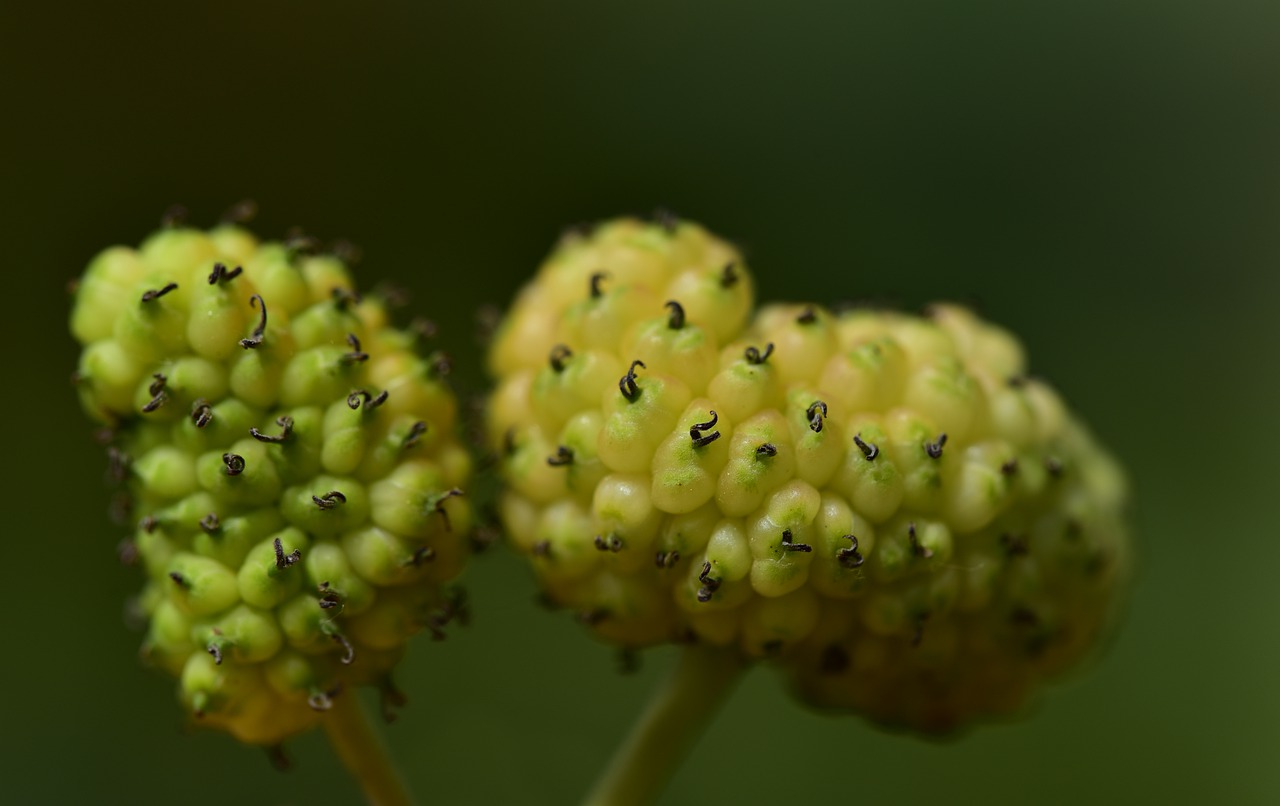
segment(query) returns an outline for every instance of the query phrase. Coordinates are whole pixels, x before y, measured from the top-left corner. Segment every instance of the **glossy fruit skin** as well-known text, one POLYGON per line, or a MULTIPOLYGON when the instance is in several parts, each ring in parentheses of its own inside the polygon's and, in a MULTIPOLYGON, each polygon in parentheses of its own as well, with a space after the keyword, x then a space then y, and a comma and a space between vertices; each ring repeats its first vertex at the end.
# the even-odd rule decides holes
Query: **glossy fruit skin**
POLYGON ((755 313, 750 273, 734 249, 691 222, 654 224, 623 218, 563 242, 517 298, 492 347, 489 365, 498 382, 488 410, 490 437, 506 483, 500 512, 512 545, 530 559, 550 601, 576 611, 602 640, 629 648, 690 639, 776 662, 801 697, 817 707, 857 711, 883 723, 931 734, 1017 709, 1036 686, 1086 655, 1112 617, 1130 563, 1124 474, 1045 382, 1027 376, 1022 348, 1010 334, 955 305, 934 305, 923 317, 878 310, 831 311, 812 304, 769 305, 755 313))
POLYGON ((170 227, 151 236, 138 248, 112 247, 93 259, 75 292, 70 329, 83 348, 75 379, 84 410, 99 423, 137 530, 122 546, 122 558, 143 568, 147 580, 138 602, 149 623, 142 656, 180 681, 179 696, 198 724, 222 728, 246 743, 272 745, 317 724, 332 698, 357 685, 379 685, 391 692, 390 675, 409 637, 426 626, 436 632, 462 609, 453 581, 466 560, 473 513, 461 491, 471 478, 471 460, 454 435, 457 404, 417 334, 393 327, 382 299, 359 295, 346 265, 333 255, 314 254, 302 244, 262 243, 240 226, 224 225, 210 231, 170 227))

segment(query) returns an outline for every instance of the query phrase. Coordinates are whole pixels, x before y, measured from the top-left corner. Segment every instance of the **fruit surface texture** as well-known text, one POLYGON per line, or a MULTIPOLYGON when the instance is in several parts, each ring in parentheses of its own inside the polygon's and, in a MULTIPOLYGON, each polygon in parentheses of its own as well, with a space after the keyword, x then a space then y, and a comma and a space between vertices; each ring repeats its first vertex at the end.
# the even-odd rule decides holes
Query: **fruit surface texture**
POLYGON ((180 698, 197 723, 224 729, 245 743, 271 745, 315 725, 334 699, 358 685, 378 685, 395 701, 390 675, 410 636, 426 627, 438 634, 464 607, 452 582, 464 567, 472 518, 464 492, 472 462, 454 435, 456 403, 419 331, 391 326, 386 303, 377 295, 360 296, 343 260, 317 251, 309 238, 263 244, 241 226, 228 223, 207 232, 178 226, 160 230, 137 248, 111 247, 92 260, 75 292, 70 329, 83 348, 75 380, 85 411, 99 423, 119 492, 114 511, 136 530, 121 546, 121 558, 146 572, 138 609, 147 621, 143 658, 179 679, 180 698))
POLYGON ((928 733, 946 733, 973 719, 1016 711, 1035 688, 1087 655, 1111 619, 1130 563, 1124 474, 1048 384, 1028 374, 1023 349, 1014 336, 957 305, 936 304, 920 316, 875 309, 831 310, 818 304, 768 304, 756 311, 751 273, 734 248, 689 221, 621 219, 566 236, 513 303, 490 348, 490 370, 498 381, 488 408, 488 435, 505 483, 499 511, 512 546, 529 558, 550 603, 572 610, 603 640, 629 649, 680 641, 728 648, 777 664, 802 698, 820 708, 855 711, 887 725, 928 733))

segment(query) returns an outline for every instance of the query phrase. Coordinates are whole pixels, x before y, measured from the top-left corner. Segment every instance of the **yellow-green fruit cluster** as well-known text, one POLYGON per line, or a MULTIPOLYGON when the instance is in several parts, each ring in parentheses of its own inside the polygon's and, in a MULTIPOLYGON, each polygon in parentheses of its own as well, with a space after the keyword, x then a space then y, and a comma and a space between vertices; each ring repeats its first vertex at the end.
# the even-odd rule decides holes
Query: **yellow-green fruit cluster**
POLYGON ((1006 713, 1021 704, 1032 687, 1086 653, 1107 620, 1127 563, 1123 475, 1046 384, 1026 376, 1023 352, 1014 337, 957 306, 935 306, 926 317, 859 309, 839 316, 817 305, 771 305, 747 322, 753 302, 747 272, 733 250, 691 223, 659 226, 621 220, 562 243, 522 293, 495 342, 490 364, 500 383, 489 406, 490 428, 507 486, 500 513, 513 544, 531 560, 551 600, 578 611, 602 638, 629 648, 689 639, 775 660, 791 675, 801 696, 819 706, 854 709, 879 721, 928 732, 946 731, 976 716, 1006 713))
POLYGON ((457 612, 456 594, 446 584, 463 569, 472 514, 459 489, 470 478, 470 459, 453 435, 457 404, 428 356, 419 355, 419 335, 391 327, 383 301, 358 296, 346 266, 333 256, 306 254, 295 245, 260 243, 247 231, 228 224, 210 232, 173 228, 156 233, 138 248, 112 247, 93 259, 76 291, 70 329, 83 347, 76 379, 85 411, 108 427, 114 471, 127 485, 138 527, 124 554, 144 567, 148 580, 140 600, 149 621, 144 656, 180 679, 181 699, 202 723, 223 728, 244 742, 273 744, 316 723, 334 695, 355 684, 386 684, 408 638, 426 625, 436 631, 457 612))

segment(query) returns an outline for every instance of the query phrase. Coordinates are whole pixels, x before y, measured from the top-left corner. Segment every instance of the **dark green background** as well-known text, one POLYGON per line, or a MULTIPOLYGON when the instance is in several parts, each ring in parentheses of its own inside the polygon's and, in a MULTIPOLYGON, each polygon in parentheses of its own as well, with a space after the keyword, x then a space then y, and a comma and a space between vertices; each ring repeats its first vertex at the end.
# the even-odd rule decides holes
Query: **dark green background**
MULTIPOLYGON (((1052 379, 1133 471, 1142 564, 1124 628, 1101 663, 1051 693, 1024 723, 984 728, 944 746, 876 733, 857 720, 819 718, 788 703, 768 671, 753 672, 675 780, 664 802, 1017 803, 1274 803, 1280 800, 1280 604, 1276 466, 1280 271, 1280 19, 1272 0, 1013 2, 714 2, 224 3, 8 3, 0 14, 0 157, 3 295, 3 628, 0 635, 0 801, 8 803, 354 804, 358 794, 316 735, 292 744, 298 767, 286 776, 219 734, 183 735, 170 681, 140 668, 121 608, 139 577, 116 564, 101 459, 67 381, 77 353, 67 333, 64 285, 102 245, 143 239, 170 202, 184 201, 202 223, 246 195, 262 203, 257 229, 274 236, 294 224, 363 245, 365 283, 387 277, 413 289, 416 308, 442 322, 464 390, 481 384, 473 312, 483 302, 505 303, 566 223, 667 206, 741 242, 768 298, 883 297, 913 308, 932 298, 965 298, 1024 337, 1035 371, 1052 379)), ((414 704, 388 734, 424 802, 567 804, 583 791, 672 655, 652 652, 637 677, 615 675, 613 657, 566 618, 531 607, 532 579, 511 555, 495 550, 467 571, 478 615, 471 629, 442 644, 418 640, 400 677, 414 704)))

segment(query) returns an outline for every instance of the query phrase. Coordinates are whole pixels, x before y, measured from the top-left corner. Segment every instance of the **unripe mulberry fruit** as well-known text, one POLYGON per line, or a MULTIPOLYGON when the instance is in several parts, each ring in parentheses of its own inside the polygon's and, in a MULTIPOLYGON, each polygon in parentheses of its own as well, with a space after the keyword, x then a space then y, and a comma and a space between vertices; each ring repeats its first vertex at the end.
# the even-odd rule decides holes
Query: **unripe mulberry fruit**
POLYGON ((473 514, 462 490, 470 479, 470 459, 454 435, 457 404, 441 376, 439 357, 424 352, 420 334, 392 327, 383 300, 358 294, 345 264, 334 255, 316 254, 309 239, 263 244, 238 225, 222 225, 208 232, 185 228, 162 229, 137 248, 110 247, 91 262, 75 293, 70 330, 84 348, 75 378, 84 409, 104 427, 114 477, 125 486, 137 532, 122 545, 122 557, 143 567, 148 579, 139 601, 149 621, 143 656, 180 680, 180 699, 199 723, 222 728, 246 743, 271 745, 317 724, 333 697, 356 685, 379 685, 395 700, 389 677, 410 636, 427 626, 435 633, 463 611, 460 591, 451 586, 467 556, 473 514))
POLYGON ((1087 654, 1110 619, 1129 563, 1125 480, 1119 468, 1046 383, 1027 375, 1022 348, 1010 334, 957 306, 936 305, 924 317, 867 309, 838 314, 814 304, 770 304, 754 315, 751 276, 733 248, 691 223, 620 220, 566 239, 519 294, 492 347, 489 363, 498 383, 489 407, 489 433, 505 479, 501 516, 512 545, 530 559, 550 600, 577 612, 602 640, 627 648, 690 640, 777 663, 804 699, 819 707, 852 710, 889 725, 935 734, 1019 708, 1036 686, 1087 654))

